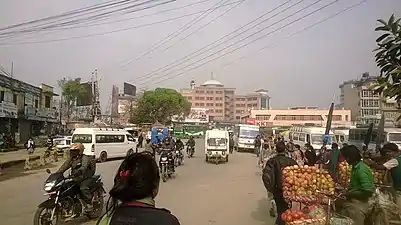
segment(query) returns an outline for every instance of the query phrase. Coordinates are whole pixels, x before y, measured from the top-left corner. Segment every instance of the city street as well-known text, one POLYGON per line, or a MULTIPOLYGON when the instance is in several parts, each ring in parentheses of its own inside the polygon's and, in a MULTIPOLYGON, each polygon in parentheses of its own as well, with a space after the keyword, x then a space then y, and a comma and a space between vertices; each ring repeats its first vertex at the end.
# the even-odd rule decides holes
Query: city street
MULTIPOLYGON (((261 180, 260 170, 256 165, 257 158, 253 155, 240 153, 230 155, 229 162, 216 165, 205 162, 204 158, 203 140, 197 140, 195 158, 185 159, 185 164, 177 169, 177 175, 165 183, 161 183, 159 194, 156 198, 157 207, 167 208, 180 219, 181 224, 202 225, 212 224, 217 225, 241 225, 246 224, 259 225, 272 224, 274 220, 269 215, 268 211, 270 206, 266 198, 266 192, 261 180)), ((47 176, 43 170, 35 173, 6 180, 0 183, 0 197, 1 201, 0 212, 0 218, 2 218, 2 224, 30 225, 37 205, 44 199, 43 192, 43 183, 47 176)), ((102 175, 107 191, 111 188, 115 172, 121 160, 97 164, 98 172, 102 175)), ((81 220, 76 220, 73 224, 95 225, 96 221, 81 220)))

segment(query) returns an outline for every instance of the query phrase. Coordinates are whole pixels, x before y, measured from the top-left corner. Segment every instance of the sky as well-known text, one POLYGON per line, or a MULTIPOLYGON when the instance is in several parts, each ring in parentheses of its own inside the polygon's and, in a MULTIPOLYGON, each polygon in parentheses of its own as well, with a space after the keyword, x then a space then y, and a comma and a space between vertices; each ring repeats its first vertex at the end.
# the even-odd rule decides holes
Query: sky
MULTIPOLYGON (((111 102, 111 91, 113 83, 121 88, 124 82, 129 82, 141 89, 149 89, 157 87, 186 88, 192 79, 199 85, 212 77, 228 87, 235 87, 240 94, 248 93, 261 88, 269 90, 272 107, 309 106, 328 107, 334 96, 338 102, 340 93, 339 85, 346 80, 359 78, 364 71, 374 75, 378 74, 372 51, 376 45, 375 40, 380 34, 374 31, 379 18, 388 19, 392 13, 401 18, 401 0, 368 0, 330 19, 313 26, 316 23, 362 1, 363 0, 293 0, 273 11, 287 0, 177 0, 161 5, 129 13, 113 15, 100 22, 80 24, 72 29, 49 30, 5 38, 0 36, 0 65, 9 71, 13 62, 14 67, 13 74, 16 78, 35 85, 45 83, 57 87, 57 81, 65 77, 73 78, 80 77, 85 81, 89 81, 93 71, 97 68, 100 81, 101 108, 108 108, 111 102), (259 17, 262 18, 253 23, 242 27, 259 17)), ((11 25, 55 15, 100 3, 106 1, 84 0, 53 1, 49 0, 0 0, 0 29, 11 25)), ((153 5, 168 0, 154 0, 153 5)))

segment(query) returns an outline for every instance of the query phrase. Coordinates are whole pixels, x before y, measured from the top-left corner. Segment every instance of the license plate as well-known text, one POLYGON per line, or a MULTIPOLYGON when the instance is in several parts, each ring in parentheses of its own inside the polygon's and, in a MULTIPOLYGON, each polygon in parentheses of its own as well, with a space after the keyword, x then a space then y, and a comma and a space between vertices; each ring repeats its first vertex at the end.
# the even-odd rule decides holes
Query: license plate
POLYGON ((167 164, 169 162, 165 161, 162 161, 161 164, 167 164))

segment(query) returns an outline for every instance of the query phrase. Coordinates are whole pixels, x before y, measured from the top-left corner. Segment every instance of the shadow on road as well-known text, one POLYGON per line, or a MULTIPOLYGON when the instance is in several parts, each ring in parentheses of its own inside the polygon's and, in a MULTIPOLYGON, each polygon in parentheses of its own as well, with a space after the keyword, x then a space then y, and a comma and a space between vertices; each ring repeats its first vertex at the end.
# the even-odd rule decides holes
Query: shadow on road
POLYGON ((270 206, 271 206, 269 201, 265 198, 258 200, 258 206, 257 210, 252 212, 251 215, 252 218, 259 221, 264 222, 264 224, 269 225, 273 224, 272 223, 272 219, 274 222, 275 218, 272 218, 269 213, 270 206))
POLYGON ((28 170, 24 170, 24 166, 23 164, 14 166, 9 168, 4 169, 2 170, 2 174, 0 177, 0 182, 13 179, 31 175, 36 174, 48 168, 50 169, 55 167, 58 165, 51 163, 45 166, 41 167, 38 167, 34 169, 28 170))

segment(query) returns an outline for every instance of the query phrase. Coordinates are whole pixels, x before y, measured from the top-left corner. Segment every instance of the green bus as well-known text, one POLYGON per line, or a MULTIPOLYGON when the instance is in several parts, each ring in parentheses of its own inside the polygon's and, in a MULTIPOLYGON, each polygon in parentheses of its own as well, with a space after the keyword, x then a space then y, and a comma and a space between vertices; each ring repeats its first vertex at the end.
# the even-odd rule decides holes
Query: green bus
POLYGON ((193 136, 199 138, 199 137, 203 137, 207 128, 206 126, 194 125, 183 125, 179 124, 181 125, 175 125, 173 129, 173 133, 175 137, 180 138, 184 138, 186 139, 190 137, 188 136, 193 136))

